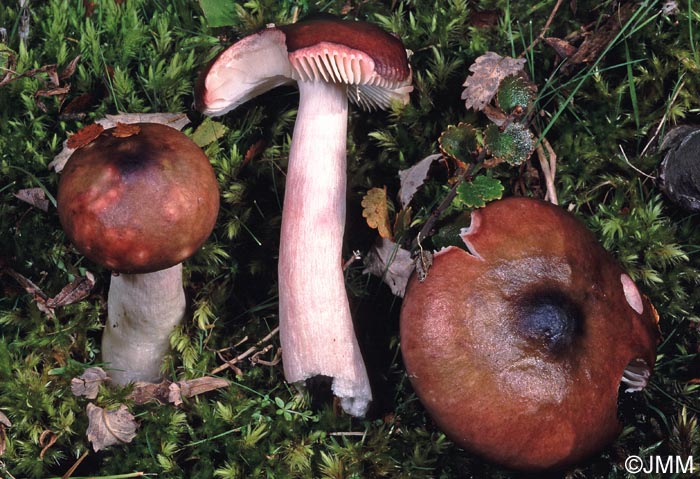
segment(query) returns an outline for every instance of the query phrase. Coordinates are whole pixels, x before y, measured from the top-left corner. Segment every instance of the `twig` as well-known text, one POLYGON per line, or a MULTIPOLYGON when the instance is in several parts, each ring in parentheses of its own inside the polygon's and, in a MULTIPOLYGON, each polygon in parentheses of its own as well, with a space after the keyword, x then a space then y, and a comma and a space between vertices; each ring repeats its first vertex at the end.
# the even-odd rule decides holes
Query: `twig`
POLYGON ((532 42, 518 57, 524 57, 529 51, 533 49, 536 44, 543 39, 546 32, 549 28, 558 10, 563 2, 563 0, 558 0, 554 7, 551 13, 539 35, 535 38, 532 42))
POLYGON ((433 234, 432 229, 442 213, 451 203, 457 194, 457 190, 460 184, 472 176, 475 171, 481 164, 486 155, 486 150, 482 149, 475 161, 471 163, 458 178, 455 182, 447 195, 437 207, 433 211, 411 244, 410 250, 413 251, 419 246, 419 241, 429 237, 433 234))
POLYGON ((558 206, 558 199, 556 189, 554 184, 554 180, 556 173, 556 162, 557 156, 550 144, 544 137, 537 145, 536 150, 537 154, 544 176, 546 188, 546 194, 545 199, 558 206), (545 147, 547 151, 545 153, 545 147))
POLYGON ((658 137, 668 118, 668 114, 672 106, 675 102, 680 92, 683 88, 685 84, 685 78, 680 84, 674 93, 669 103, 665 113, 653 135, 645 146, 640 154, 640 158, 645 156, 651 145, 658 137))
POLYGON ((89 451, 90 450, 86 450, 66 472, 62 477, 61 475, 61 479, 66 479, 70 478, 75 471, 88 455, 89 451))
POLYGON ((219 373, 224 370, 230 368, 234 368, 236 364, 251 355, 257 352, 259 347, 274 337, 279 331, 279 327, 276 327, 267 335, 247 350, 234 358, 225 362, 226 363, 216 368, 210 372, 210 375, 214 375, 219 373))
POLYGON ((622 156, 624 160, 633 170, 642 175, 650 179, 655 180, 656 180, 656 178, 644 172, 633 165, 629 160, 622 146, 623 145, 619 145, 620 150, 622 154, 622 156))

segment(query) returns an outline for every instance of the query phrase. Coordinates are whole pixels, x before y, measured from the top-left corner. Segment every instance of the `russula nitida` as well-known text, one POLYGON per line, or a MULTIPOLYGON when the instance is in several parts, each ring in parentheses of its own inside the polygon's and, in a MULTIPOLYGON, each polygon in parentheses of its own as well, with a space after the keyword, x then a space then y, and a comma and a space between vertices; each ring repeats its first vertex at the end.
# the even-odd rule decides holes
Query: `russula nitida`
POLYGON ((134 381, 155 381, 159 380, 162 360, 169 347, 169 335, 185 316, 185 296, 182 283, 182 262, 196 252, 212 231, 218 214, 219 200, 218 186, 214 172, 205 154, 182 132, 164 125, 140 123, 121 131, 119 127, 106 130, 90 143, 76 150, 69 159, 60 178, 57 200, 59 217, 65 233, 76 248, 89 259, 113 271, 108 297, 108 317, 102 341, 102 358, 114 383, 122 385, 134 381))
POLYGON ((644 389, 654 364, 658 335, 656 311, 614 259, 596 241, 595 236, 572 215, 549 203, 523 198, 500 200, 472 213, 471 226, 460 234, 469 252, 453 246, 436 253, 426 279, 421 283, 414 275, 408 285, 401 311, 401 347, 407 372, 421 402, 440 428, 457 444, 505 467, 522 470, 541 470, 564 467, 593 454, 615 439, 622 428, 617 416, 618 393, 644 389))
POLYGON ((364 415, 371 398, 369 381, 354 330, 344 283, 341 258, 345 216, 346 184, 346 146, 348 99, 366 109, 387 108, 392 102, 407 103, 412 81, 406 50, 399 39, 373 25, 364 22, 342 21, 328 15, 290 25, 272 26, 242 39, 221 53, 200 77, 196 93, 196 107, 206 115, 222 115, 265 91, 283 84, 296 83, 299 89, 299 106, 290 148, 282 219, 278 273, 279 283, 280 330, 285 376, 289 382, 300 383, 314 376, 327 376, 333 379, 332 389, 346 412, 356 416, 364 415))

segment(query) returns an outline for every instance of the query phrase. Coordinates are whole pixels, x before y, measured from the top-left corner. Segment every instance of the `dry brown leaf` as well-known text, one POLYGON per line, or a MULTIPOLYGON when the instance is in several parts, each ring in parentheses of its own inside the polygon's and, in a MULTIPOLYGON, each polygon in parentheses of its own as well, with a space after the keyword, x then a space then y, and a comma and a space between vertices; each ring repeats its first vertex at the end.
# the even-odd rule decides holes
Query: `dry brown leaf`
POLYGON ((137 404, 144 404, 151 401, 156 401, 164 404, 171 403, 177 406, 182 404, 182 399, 191 397, 211 391, 229 386, 230 382, 226 379, 208 376, 184 381, 174 382, 164 380, 159 383, 155 383, 136 382, 132 391, 129 397, 137 404))
POLYGON ((140 133, 141 129, 138 125, 132 124, 127 124, 118 122, 112 131, 112 136, 118 138, 125 138, 136 135, 140 133))
POLYGON ((442 154, 434 154, 426 157, 414 165, 405 170, 399 171, 400 187, 398 195, 403 209, 409 204, 417 190, 421 187, 427 178, 429 170, 433 162, 442 158, 442 154))
POLYGON ((138 426, 133 416, 125 405, 121 404, 117 410, 109 411, 89 403, 87 406, 87 411, 89 422, 87 433, 87 438, 92 444, 95 452, 116 444, 125 444, 131 442, 135 436, 138 426))
POLYGON ((465 81, 463 86, 466 87, 461 96, 465 103, 467 109, 472 108, 478 111, 483 110, 486 105, 491 102, 497 91, 501 81, 507 76, 520 74, 523 70, 526 59, 520 58, 503 57, 493 52, 488 52, 476 59, 469 69, 473 73, 465 81))
POLYGON ((59 78, 60 79, 64 79, 68 78, 73 75, 77 67, 77 65, 81 57, 82 56, 78 55, 72 60, 64 70, 60 73, 59 78))
POLYGON ((168 401, 172 403, 176 406, 182 404, 182 398, 188 398, 214 390, 229 386, 230 382, 226 379, 213 377, 202 377, 184 381, 180 381, 176 383, 172 383, 169 387, 168 401))
POLYGON ((13 195, 23 201, 47 213, 49 205, 49 201, 44 190, 37 187, 33 188, 22 189, 18 191, 13 195))
MULTIPOLYGON (((114 127, 119 123, 129 124, 136 123, 160 123, 171 127, 180 130, 190 122, 186 114, 182 113, 122 113, 117 115, 106 115, 106 117, 98 120, 95 123, 104 129, 108 129, 114 127)), ((72 137, 63 143, 63 148, 48 165, 49 169, 53 169, 56 173, 60 173, 68 160, 76 148, 69 144, 72 137)))
POLYGON ((372 274, 381 278, 390 288, 393 294, 400 297, 404 295, 407 283, 414 270, 414 262, 409 251, 402 248, 391 240, 384 238, 380 238, 371 249, 365 259, 365 268, 362 274, 372 274))
POLYGON ((378 229, 379 235, 383 238, 392 238, 387 201, 386 188, 371 188, 363 198, 361 204, 363 208, 362 214, 371 228, 378 229))
POLYGON ((5 268, 1 271, 12 277, 24 288, 27 293, 31 294, 38 309, 49 316, 54 318, 54 309, 61 306, 74 303, 83 299, 94 285, 94 276, 88 270, 85 277, 79 277, 61 290, 55 297, 51 298, 29 279, 10 268, 5 268))
POLYGON ((565 59, 570 57, 577 51, 577 47, 576 47, 569 42, 565 40, 554 37, 546 37, 542 40, 549 46, 550 46, 561 59, 565 59))
POLYGON ((69 137, 66 144, 68 148, 77 149, 87 145, 97 138, 104 130, 104 126, 94 123, 83 128, 69 137))
POLYGON ((85 370, 82 375, 76 378, 72 378, 71 383, 71 390, 74 396, 83 396, 89 399, 94 399, 98 396, 99 386, 106 381, 108 377, 105 371, 99 367, 92 367, 85 370))
POLYGON ((6 430, 5 432, 6 427, 11 427, 11 421, 6 417, 4 413, 0 412, 0 457, 3 456, 6 449, 6 430))

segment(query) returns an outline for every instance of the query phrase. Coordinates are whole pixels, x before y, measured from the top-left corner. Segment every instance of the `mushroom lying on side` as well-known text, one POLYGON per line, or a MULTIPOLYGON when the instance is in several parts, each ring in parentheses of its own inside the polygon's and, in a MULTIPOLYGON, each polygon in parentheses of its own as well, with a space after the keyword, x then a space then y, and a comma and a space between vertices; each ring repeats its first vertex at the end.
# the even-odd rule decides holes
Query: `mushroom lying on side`
POLYGON ((108 299, 108 318, 102 342, 102 357, 108 368, 113 382, 122 385, 132 381, 155 381, 159 379, 162 360, 169 347, 169 335, 185 315, 185 296, 182 284, 182 261, 194 254, 210 234, 215 224, 219 205, 218 183, 207 157, 187 136, 175 129, 163 125, 142 123, 130 126, 126 134, 114 128, 106 130, 89 144, 75 151, 69 159, 61 175, 57 198, 59 218, 66 234, 76 248, 87 257, 118 274, 112 275, 108 299))
POLYGON ((220 54, 201 76, 196 94, 196 107, 206 115, 222 115, 254 97, 276 86, 296 82, 300 91, 299 106, 290 149, 281 229, 279 267, 280 336, 286 380, 296 384, 319 374, 333 378, 333 392, 338 396, 345 411, 356 416, 363 416, 372 397, 368 378, 354 331, 345 289, 341 255, 345 216, 346 182, 346 142, 348 99, 368 109, 388 107, 392 101, 407 103, 411 89, 411 74, 406 52, 400 40, 371 24, 341 20, 328 16, 279 27, 272 26, 242 39, 220 54))
POLYGON ((461 234, 469 252, 452 246, 437 253, 424 283, 413 277, 409 283, 401 310, 401 347, 407 372, 422 403, 441 429, 459 445, 506 467, 525 470, 538 470, 568 466, 601 449, 618 435, 622 427, 617 416, 618 392, 622 384, 626 392, 644 389, 654 365, 658 334, 655 311, 647 298, 641 295, 631 279, 576 218, 555 205, 531 199, 513 198, 495 202, 473 212, 471 226, 461 234))

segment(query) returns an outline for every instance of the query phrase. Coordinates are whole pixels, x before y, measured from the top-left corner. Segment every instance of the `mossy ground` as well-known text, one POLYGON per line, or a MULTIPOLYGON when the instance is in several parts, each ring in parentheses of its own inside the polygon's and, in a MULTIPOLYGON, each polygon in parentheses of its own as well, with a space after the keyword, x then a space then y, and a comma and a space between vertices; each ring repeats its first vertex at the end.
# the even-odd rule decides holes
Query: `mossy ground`
MULTIPOLYGON (((13 0, 0 5, 0 27, 6 28, 5 46, 16 53, 12 70, 21 73, 56 63, 59 74, 80 54, 76 70, 53 86, 47 73, 28 75, 0 87, 0 266, 14 269, 52 295, 87 269, 97 274, 97 284, 88 299, 57 310, 55 319, 42 314, 29 296, 7 274, 0 277, 0 409, 13 423, 5 432, 0 477, 62 477, 88 451, 72 477, 146 473, 165 478, 304 477, 515 477, 457 448, 436 429, 413 393, 401 363, 398 332, 399 301, 379 279, 363 275, 359 261, 348 270, 347 283, 376 398, 367 420, 355 420, 337 412, 322 384, 313 395, 299 394, 283 381, 281 366, 242 363, 240 377, 227 370, 219 374, 234 381, 230 387, 187 400, 182 406, 134 405, 126 397, 128 392, 102 388, 95 402, 103 408, 128 403, 140 426, 134 442, 93 453, 85 435, 87 399, 72 396, 69 381, 89 366, 99 365, 99 341, 110 273, 86 261, 71 247, 61 230, 53 204, 44 213, 13 196, 22 188, 42 187, 53 198, 58 176, 47 167, 67 136, 104 115, 120 112, 187 112, 193 124, 184 131, 190 135, 204 119, 191 108, 193 81, 220 47, 271 22, 286 23, 299 16, 322 11, 371 21, 397 33, 411 51, 416 88, 406 109, 368 114, 353 109, 349 124, 347 257, 356 249, 366 254, 377 235, 362 219, 360 202, 367 189, 386 186, 390 198, 398 192, 398 172, 437 150, 437 140, 447 127, 463 121, 482 126, 486 120, 463 107, 461 86, 474 59, 488 50, 517 57, 538 36, 556 2, 385 1, 375 2, 254 0, 235 6, 236 26, 212 30, 196 1, 48 0, 28 3, 25 11, 13 0), (65 104, 86 93, 84 107, 66 113, 65 104), (71 84, 63 108, 60 95, 45 92, 71 84), (26 14, 30 31, 25 45, 20 40, 26 14)), ((580 216, 631 273, 659 310, 663 338, 650 388, 625 409, 629 422, 618 442, 587 462, 557 475, 572 477, 627 477, 622 464, 627 455, 694 455, 700 461, 699 413, 700 219, 673 206, 661 194, 653 177, 661 159, 656 150, 665 131, 677 123, 697 123, 700 104, 700 6, 692 0, 674 2, 644 1, 610 48, 571 70, 559 68, 555 52, 542 41, 527 53, 527 71, 538 86, 540 115, 534 122, 558 155, 557 187, 560 203, 580 216)), ((186 263, 186 285, 193 315, 174 335, 166 375, 174 380, 204 376, 230 357, 254 344, 277 326, 276 257, 287 154, 295 114, 296 92, 282 87, 217 120, 227 128, 207 149, 223 193, 217 228, 203 250, 186 263)), ((617 3, 578 1, 574 12, 568 1, 557 11, 547 35, 559 38, 601 25, 616 12, 617 3)), ((404 234, 413 236, 445 193, 445 174, 431 178, 414 202, 413 225, 404 234)), ((529 168, 501 166, 492 173, 506 186, 505 194, 541 194, 529 168)))

